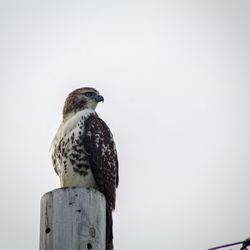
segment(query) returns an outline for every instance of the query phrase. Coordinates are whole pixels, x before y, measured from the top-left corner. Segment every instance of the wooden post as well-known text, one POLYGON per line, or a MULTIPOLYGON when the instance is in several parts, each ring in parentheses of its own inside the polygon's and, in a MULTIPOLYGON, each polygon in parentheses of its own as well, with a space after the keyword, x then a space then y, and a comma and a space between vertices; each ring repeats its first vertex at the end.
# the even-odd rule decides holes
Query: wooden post
POLYGON ((101 193, 94 189, 80 188, 60 188, 44 194, 41 200, 40 238, 40 250, 105 250, 105 238, 106 216, 106 211, 105 198, 101 193))

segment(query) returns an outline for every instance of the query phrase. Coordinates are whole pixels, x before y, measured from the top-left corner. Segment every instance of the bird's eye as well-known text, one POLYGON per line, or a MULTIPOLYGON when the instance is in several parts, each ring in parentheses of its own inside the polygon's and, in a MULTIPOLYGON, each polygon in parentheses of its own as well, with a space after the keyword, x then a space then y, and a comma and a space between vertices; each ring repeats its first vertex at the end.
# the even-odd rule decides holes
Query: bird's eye
POLYGON ((93 92, 87 92, 86 91, 85 96, 90 97, 93 95, 93 92))

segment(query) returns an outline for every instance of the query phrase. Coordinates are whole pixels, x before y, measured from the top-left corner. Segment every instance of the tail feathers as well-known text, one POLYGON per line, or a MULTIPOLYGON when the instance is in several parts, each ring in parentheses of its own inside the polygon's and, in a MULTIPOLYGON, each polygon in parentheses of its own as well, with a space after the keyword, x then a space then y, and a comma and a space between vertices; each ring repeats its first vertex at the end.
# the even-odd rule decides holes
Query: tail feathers
POLYGON ((106 250, 114 250, 113 241, 112 241, 108 243, 106 245, 106 250))
POLYGON ((114 250, 113 241, 113 229, 112 229, 113 227, 112 212, 111 206, 110 206, 107 201, 106 206, 106 250, 114 250))

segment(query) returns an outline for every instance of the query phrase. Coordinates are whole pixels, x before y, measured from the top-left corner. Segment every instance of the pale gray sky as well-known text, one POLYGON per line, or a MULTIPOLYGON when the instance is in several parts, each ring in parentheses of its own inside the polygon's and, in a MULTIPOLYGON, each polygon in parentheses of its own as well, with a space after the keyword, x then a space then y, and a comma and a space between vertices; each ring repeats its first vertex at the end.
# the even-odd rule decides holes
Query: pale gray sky
POLYGON ((108 124, 112 130, 116 141, 120 164, 120 185, 118 191, 117 209, 114 214, 115 230, 115 244, 117 250, 133 250, 172 249, 198 250, 226 243, 242 240, 250 236, 250 201, 249 197, 250 153, 250 0, 220 0, 162 1, 158 0, 138 1, 85 0, 65 1, 54 0, 32 1, 2 0, 0 4, 0 64, 1 68, 0 85, 1 139, 0 143, 1 165, 0 249, 8 250, 19 249, 31 250, 38 249, 39 237, 39 215, 40 197, 46 192, 59 187, 59 180, 52 167, 49 149, 51 141, 61 121, 61 113, 64 100, 68 93, 77 87, 94 86, 105 98, 105 102, 97 107, 97 112, 108 124))

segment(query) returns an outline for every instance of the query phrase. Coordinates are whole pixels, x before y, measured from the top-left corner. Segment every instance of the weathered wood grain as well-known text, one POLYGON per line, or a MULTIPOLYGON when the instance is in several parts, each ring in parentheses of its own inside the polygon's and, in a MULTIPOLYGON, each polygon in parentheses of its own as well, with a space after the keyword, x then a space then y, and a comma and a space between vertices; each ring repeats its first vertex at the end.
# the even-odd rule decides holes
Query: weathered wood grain
POLYGON ((40 250, 105 250, 105 225, 106 223, 105 198, 101 193, 94 189, 78 188, 60 188, 44 194, 41 200, 40 238, 40 250))

